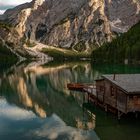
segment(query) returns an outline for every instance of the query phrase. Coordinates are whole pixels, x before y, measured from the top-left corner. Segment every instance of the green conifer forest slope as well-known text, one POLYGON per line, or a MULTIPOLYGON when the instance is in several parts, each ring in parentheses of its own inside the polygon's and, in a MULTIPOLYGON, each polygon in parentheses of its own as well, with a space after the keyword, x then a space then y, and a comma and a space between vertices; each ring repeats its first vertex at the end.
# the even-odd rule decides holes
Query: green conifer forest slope
POLYGON ((2 39, 1 35, 2 37, 4 33, 7 33, 7 35, 10 31, 10 26, 4 23, 0 22, 0 66, 2 64, 15 63, 17 60, 17 58, 7 47, 3 45, 2 39))
POLYGON ((0 43, 0 63, 15 63, 17 61, 17 57, 12 53, 9 51, 11 50, 9 50, 4 46, 0 43))
POLYGON ((128 63, 140 63, 140 23, 139 23, 134 26, 126 33, 120 35, 115 39, 111 42, 110 43, 106 43, 101 47, 92 52, 92 56, 94 61, 99 62, 121 63, 125 63, 123 62, 128 61, 128 63))

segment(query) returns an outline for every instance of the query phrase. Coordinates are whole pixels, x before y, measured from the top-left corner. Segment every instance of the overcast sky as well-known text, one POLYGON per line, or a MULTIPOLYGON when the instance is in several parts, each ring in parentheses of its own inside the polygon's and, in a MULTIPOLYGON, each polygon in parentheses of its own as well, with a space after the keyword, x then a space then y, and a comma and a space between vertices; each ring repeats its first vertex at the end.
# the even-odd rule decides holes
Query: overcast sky
POLYGON ((0 0, 0 14, 3 14, 5 10, 12 7, 13 6, 14 8, 14 6, 28 2, 32 1, 30 0, 0 0), (9 8, 9 6, 10 6, 10 7, 9 8))
POLYGON ((0 0, 0 6, 1 6, 5 5, 3 6, 7 5, 5 6, 10 5, 18 5, 26 2, 30 2, 32 0, 0 0))

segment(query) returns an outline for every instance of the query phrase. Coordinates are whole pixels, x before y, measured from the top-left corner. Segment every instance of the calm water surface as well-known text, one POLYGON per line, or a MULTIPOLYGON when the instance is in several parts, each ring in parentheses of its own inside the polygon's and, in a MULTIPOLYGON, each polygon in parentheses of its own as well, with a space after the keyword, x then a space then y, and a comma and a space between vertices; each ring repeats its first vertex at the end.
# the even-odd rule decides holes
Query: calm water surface
POLYGON ((134 119, 136 118, 132 115, 122 117, 121 122, 118 122, 115 115, 111 114, 107 114, 99 108, 90 105, 85 102, 81 93, 77 93, 71 92, 67 90, 67 83, 74 82, 89 83, 93 83, 95 79, 99 78, 102 73, 140 73, 140 66, 123 66, 101 65, 92 65, 87 62, 80 62, 64 63, 58 64, 52 62, 42 66, 33 66, 30 64, 22 64, 14 67, 4 68, 4 66, 0 68, 0 140, 58 140, 99 140, 97 139, 106 140, 140 140, 140 118, 134 119))

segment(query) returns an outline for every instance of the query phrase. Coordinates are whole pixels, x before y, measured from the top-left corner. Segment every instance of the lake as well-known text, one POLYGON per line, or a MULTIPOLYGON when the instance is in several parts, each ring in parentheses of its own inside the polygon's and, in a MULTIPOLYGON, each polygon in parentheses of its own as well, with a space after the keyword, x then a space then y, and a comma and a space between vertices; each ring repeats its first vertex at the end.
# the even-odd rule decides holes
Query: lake
POLYGON ((117 117, 110 113, 105 113, 105 111, 93 105, 87 104, 82 93, 78 92, 72 92, 67 89, 67 83, 73 82, 88 83, 94 83, 102 74, 121 73, 140 73, 140 66, 107 65, 91 64, 88 62, 82 61, 84 62, 73 62, 61 63, 51 62, 47 64, 40 66, 34 66, 33 64, 23 63, 16 66, 0 66, 0 140, 45 140, 114 140, 136 140, 140 139, 140 116, 136 119, 134 115, 132 114, 122 117, 120 122, 118 122, 117 117))

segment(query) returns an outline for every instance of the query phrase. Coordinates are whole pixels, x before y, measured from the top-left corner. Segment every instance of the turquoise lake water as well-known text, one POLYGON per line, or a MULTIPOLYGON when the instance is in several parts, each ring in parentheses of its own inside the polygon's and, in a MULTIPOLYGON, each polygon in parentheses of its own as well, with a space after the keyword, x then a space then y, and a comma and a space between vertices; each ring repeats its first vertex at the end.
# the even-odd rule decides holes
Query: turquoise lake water
POLYGON ((8 67, 0 65, 0 134, 0 140, 45 140, 99 140, 97 139, 106 140, 136 140, 140 139, 140 117, 135 118, 134 114, 127 115, 122 117, 120 122, 118 122, 117 117, 110 113, 106 114, 103 110, 95 106, 86 103, 83 98, 83 94, 78 92, 70 92, 67 88, 67 83, 73 82, 88 83, 94 83, 94 80, 99 78, 102 74, 117 73, 115 74, 124 73, 140 73, 140 66, 107 65, 98 65, 92 64, 83 61, 83 62, 55 63, 52 62, 42 66, 33 66, 30 64, 21 64, 17 66, 8 67))

